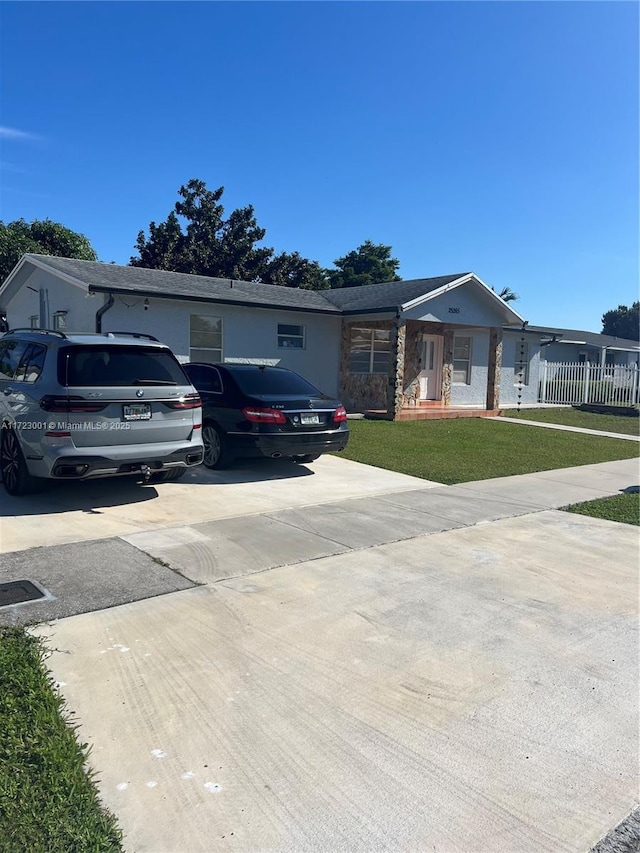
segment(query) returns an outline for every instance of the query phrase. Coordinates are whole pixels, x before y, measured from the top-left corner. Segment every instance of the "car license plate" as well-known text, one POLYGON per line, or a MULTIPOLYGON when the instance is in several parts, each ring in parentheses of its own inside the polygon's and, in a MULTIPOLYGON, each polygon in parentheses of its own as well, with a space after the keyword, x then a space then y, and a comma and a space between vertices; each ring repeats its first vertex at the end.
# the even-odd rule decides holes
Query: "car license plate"
POLYGON ((319 414, 301 414, 301 424, 307 425, 320 424, 319 414))
POLYGON ((128 421, 137 420, 149 420, 151 417, 151 408, 150 404, 131 404, 123 406, 123 418, 128 421))

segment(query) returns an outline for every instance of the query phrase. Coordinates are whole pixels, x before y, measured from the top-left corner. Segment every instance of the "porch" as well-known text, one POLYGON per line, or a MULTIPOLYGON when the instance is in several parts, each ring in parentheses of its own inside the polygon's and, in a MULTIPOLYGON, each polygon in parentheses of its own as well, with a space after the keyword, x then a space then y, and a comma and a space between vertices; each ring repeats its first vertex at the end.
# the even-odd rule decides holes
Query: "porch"
POLYGON ((365 419, 389 420, 402 421, 433 420, 463 418, 496 417, 502 413, 500 409, 489 409, 471 406, 457 406, 443 405, 441 401, 420 401, 418 406, 405 406, 395 413, 390 413, 385 409, 367 409, 363 413, 365 419))
POLYGON ((349 411, 361 413, 365 418, 406 421, 469 417, 490 417, 499 415, 499 392, 502 345, 501 329, 497 327, 484 328, 427 321, 405 320, 397 316, 394 320, 373 320, 343 321, 340 384, 340 396, 349 411))

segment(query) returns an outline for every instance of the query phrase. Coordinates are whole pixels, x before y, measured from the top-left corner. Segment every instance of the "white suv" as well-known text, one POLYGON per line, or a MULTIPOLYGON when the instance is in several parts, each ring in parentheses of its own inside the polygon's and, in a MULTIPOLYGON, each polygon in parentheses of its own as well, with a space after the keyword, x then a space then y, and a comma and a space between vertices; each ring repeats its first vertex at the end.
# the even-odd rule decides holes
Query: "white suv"
POLYGON ((146 480, 176 479, 203 460, 201 399, 170 349, 151 336, 131 333, 67 334, 58 331, 15 329, 0 337, 0 471, 6 492, 15 496, 35 490, 46 479, 79 479, 131 475, 146 480))

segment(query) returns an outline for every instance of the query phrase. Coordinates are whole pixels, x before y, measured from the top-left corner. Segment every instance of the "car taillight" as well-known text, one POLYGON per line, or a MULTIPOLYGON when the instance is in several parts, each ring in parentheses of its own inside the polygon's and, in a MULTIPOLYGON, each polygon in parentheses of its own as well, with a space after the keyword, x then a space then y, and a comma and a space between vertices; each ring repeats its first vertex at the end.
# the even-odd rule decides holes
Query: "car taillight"
POLYGON ((339 406, 335 411, 333 417, 333 421, 338 423, 347 421, 347 415, 346 410, 343 406, 339 406))
POLYGON ((265 423, 286 424, 286 419, 284 413, 278 410, 268 408, 250 407, 246 407, 241 410, 245 418, 252 423, 265 423))
POLYGON ((39 404, 42 409, 47 412, 68 413, 79 412, 84 413, 99 412, 105 409, 107 404, 100 402, 86 400, 82 397, 76 396, 62 396, 46 395, 41 399, 39 404))
POLYGON ((196 409, 202 407, 202 403, 200 397, 197 393, 190 393, 174 401, 165 401, 166 407, 176 410, 196 409))

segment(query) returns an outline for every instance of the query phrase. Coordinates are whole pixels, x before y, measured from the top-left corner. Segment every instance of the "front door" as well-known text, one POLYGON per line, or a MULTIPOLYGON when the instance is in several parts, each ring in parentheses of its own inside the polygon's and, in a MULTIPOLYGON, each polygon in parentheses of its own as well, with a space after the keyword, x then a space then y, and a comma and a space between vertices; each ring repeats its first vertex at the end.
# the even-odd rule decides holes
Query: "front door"
POLYGON ((420 400, 441 400, 441 385, 443 349, 443 337, 438 335, 423 335, 420 381, 420 400))

